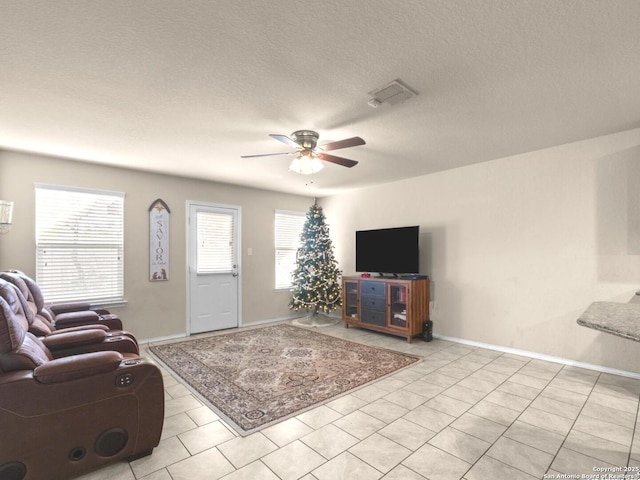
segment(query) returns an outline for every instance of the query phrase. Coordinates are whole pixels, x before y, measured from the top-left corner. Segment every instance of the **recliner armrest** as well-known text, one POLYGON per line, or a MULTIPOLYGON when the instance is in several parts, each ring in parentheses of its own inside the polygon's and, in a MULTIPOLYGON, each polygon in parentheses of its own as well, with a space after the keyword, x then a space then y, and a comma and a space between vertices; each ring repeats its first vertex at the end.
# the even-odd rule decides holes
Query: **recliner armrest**
POLYGON ((79 324, 96 323, 100 322, 100 315, 94 311, 88 310, 86 311, 79 311, 73 312, 63 313, 56 315, 55 320, 55 324, 56 328, 65 328, 66 325, 70 326, 74 326, 79 324))
POLYGON ((85 329, 87 330, 82 330, 67 332, 62 332, 57 334, 45 336, 41 339, 45 346, 52 351, 76 347, 102 343, 107 337, 107 331, 100 329, 85 329))
POLYGON ((136 342, 130 337, 123 332, 105 332, 106 334, 104 341, 98 343, 87 345, 82 345, 70 347, 65 346, 55 350, 50 349, 54 357, 57 358, 92 352, 105 351, 115 351, 119 352, 125 356, 128 354, 139 355, 139 348, 136 342))
POLYGON ((77 325, 73 327, 63 327, 59 330, 55 330, 51 333, 47 333, 47 335, 58 335, 71 332, 82 332, 86 330, 101 330, 105 332, 110 331, 108 326, 97 323, 88 323, 85 325, 77 325))
POLYGON ((55 335, 63 334, 73 332, 89 330, 101 330, 107 332, 110 330, 107 326, 100 324, 87 324, 85 325, 80 325, 69 327, 64 327, 59 330, 55 330, 47 334, 48 336, 55 335))
POLYGON ((122 330, 123 328, 122 322, 119 317, 115 314, 107 313, 103 313, 97 312, 100 313, 100 323, 108 326, 112 330, 122 330))
POLYGON ((119 367, 123 357, 119 352, 109 351, 98 352, 78 355, 56 359, 48 362, 35 368, 33 372, 33 377, 39 382, 44 384, 64 382, 116 370, 119 367))
POLYGON ((66 328, 74 326, 92 324, 99 324, 107 326, 110 330, 120 330, 123 328, 121 320, 117 315, 108 313, 101 313, 92 310, 90 311, 84 311, 64 313, 57 316, 54 321, 55 328, 66 328))
POLYGON ((72 312, 83 311, 90 310, 90 302, 62 302, 60 303, 52 304, 48 304, 47 307, 56 315, 63 313, 72 312))

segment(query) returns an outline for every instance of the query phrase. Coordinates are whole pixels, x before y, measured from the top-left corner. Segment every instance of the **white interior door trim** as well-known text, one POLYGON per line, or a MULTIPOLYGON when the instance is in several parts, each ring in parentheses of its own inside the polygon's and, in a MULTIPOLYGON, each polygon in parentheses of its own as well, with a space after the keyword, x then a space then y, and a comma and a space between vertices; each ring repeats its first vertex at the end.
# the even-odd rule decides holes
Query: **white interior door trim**
POLYGON ((237 213, 236 233, 237 253, 237 272, 238 276, 237 295, 237 305, 238 327, 243 326, 242 313, 242 252, 241 241, 242 237, 241 218, 242 211, 241 206, 226 204, 187 200, 185 210, 185 237, 186 251, 185 260, 186 292, 185 332, 187 336, 191 336, 191 286, 190 263, 191 248, 190 239, 190 214, 192 206, 198 207, 236 209, 237 213))

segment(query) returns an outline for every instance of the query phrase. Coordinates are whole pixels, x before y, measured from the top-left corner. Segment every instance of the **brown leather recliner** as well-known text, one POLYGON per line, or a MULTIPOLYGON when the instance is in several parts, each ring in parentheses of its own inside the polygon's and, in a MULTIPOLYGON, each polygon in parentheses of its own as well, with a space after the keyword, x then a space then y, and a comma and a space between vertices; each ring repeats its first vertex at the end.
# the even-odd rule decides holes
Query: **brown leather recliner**
POLYGON ((0 480, 64 480, 75 477, 122 459, 133 459, 150 454, 159 443, 164 417, 164 399, 162 375, 154 364, 136 355, 128 354, 126 359, 117 351, 101 351, 54 359, 52 353, 38 338, 26 331, 9 303, 0 296, 0 480))
POLYGON ((29 331, 40 339, 56 358, 81 353, 110 350, 137 356, 140 351, 135 337, 127 332, 108 330, 104 325, 93 325, 74 327, 53 331, 49 331, 46 324, 33 315, 32 310, 18 286, 0 278, 0 297, 7 302, 14 314, 19 324, 25 331, 29 331))
POLYGON ((128 336, 138 346, 137 340, 132 333, 121 330, 110 330, 106 325, 102 324, 92 323, 63 328, 57 328, 45 317, 39 313, 42 307, 42 303, 37 303, 27 283, 21 276, 16 273, 10 272, 0 272, 0 283, 5 281, 13 284, 18 291, 29 323, 29 331, 38 337, 43 337, 55 334, 92 329, 100 329, 106 331, 106 337, 128 336))
POLYGON ((0 272, 0 277, 10 282, 14 283, 14 278, 19 278, 26 284, 30 292, 33 303, 37 306, 36 312, 44 322, 48 322, 53 328, 64 328, 90 324, 101 324, 112 330, 123 330, 122 320, 117 316, 104 309, 94 310, 90 308, 90 304, 86 302, 73 302, 53 304, 47 304, 40 288, 37 282, 23 272, 16 270, 9 270, 11 271, 0 272))

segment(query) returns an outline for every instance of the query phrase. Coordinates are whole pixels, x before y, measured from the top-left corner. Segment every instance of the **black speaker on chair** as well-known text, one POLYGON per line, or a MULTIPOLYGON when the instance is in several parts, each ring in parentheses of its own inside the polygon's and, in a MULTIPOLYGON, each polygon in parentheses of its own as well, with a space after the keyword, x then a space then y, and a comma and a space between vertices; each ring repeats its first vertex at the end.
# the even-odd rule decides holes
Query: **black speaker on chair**
POLYGON ((26 467, 23 463, 19 462, 9 462, 0 466, 0 480, 22 480, 26 475, 27 471, 26 467))
POLYGON ((101 433, 96 440, 95 445, 95 452, 102 457, 111 457, 117 454, 124 449, 128 441, 128 432, 121 428, 112 428, 101 433))

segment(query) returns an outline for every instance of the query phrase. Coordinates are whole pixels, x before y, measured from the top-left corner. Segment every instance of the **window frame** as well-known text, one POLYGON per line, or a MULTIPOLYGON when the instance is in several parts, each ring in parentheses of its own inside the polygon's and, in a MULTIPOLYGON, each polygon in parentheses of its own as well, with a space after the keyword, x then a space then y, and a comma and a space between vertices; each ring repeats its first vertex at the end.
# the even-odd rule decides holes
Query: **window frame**
POLYGON ((34 183, 35 219, 35 244, 36 278, 46 300, 51 303, 81 301, 89 302, 93 307, 120 306, 126 304, 124 293, 124 214, 125 192, 72 186, 34 183), (57 218, 57 220, 49 223, 41 219, 43 215, 48 219, 57 218), (109 283, 94 279, 110 277, 109 283))
POLYGON ((275 290, 290 290, 293 288, 292 275, 295 268, 297 252, 302 245, 301 237, 306 221, 306 212, 276 209, 274 215, 274 278, 275 290), (294 218, 299 218, 301 221, 299 230, 296 234, 292 232, 281 232, 279 237, 278 220, 279 216, 288 217, 292 222, 294 218), (279 260, 282 256, 282 252, 288 252, 287 258, 293 256, 293 266, 289 271, 289 283, 285 285, 283 282, 284 273, 280 270, 284 267, 279 260), (297 238, 294 246, 293 237, 297 238), (279 238, 282 240, 279 245, 279 238), (285 236, 288 238, 281 238, 285 236))

